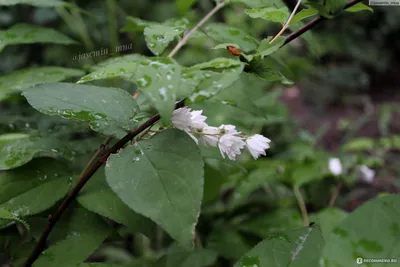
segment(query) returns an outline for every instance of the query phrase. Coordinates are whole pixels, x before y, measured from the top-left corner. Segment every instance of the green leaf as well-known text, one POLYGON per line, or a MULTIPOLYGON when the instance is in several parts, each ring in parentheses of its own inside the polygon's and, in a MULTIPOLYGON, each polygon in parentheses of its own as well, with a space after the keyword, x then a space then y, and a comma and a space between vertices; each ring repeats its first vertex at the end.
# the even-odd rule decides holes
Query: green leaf
POLYGON ((79 264, 83 263, 100 245, 109 235, 111 230, 99 216, 81 208, 75 207, 73 213, 69 219, 67 229, 62 229, 62 232, 66 232, 60 241, 50 245, 50 247, 44 251, 33 265, 33 267, 54 267, 52 266, 63 267, 80 266, 79 264))
POLYGON ((66 195, 69 189, 72 179, 72 174, 67 167, 65 163, 49 158, 38 158, 23 166, 6 172, 0 176, 0 207, 10 211, 17 216, 25 216, 37 214, 51 207, 66 195))
POLYGON ((242 258, 239 262, 234 265, 236 267, 249 266, 253 266, 264 267, 262 266, 275 267, 288 266, 293 267, 318 266, 319 256, 324 244, 320 231, 316 225, 312 227, 306 227, 289 231, 273 233, 263 241, 256 246, 242 258))
POLYGON ((68 4, 66 2, 58 0, 0 0, 0 6, 8 6, 12 5, 23 4, 30 5, 38 7, 55 7, 64 6, 68 4))
POLYGON ((71 77, 80 76, 84 75, 83 71, 77 69, 73 69, 58 67, 38 67, 34 68, 29 68, 21 70, 16 71, 4 76, 0 77, 0 101, 8 98, 12 93, 19 92, 28 88, 35 85, 43 83, 57 82, 65 80, 71 77))
POLYGON ((249 221, 241 223, 240 228, 242 230, 259 235, 260 237, 265 238, 269 236, 275 232, 281 232, 300 227, 303 225, 302 217, 298 210, 294 209, 279 209, 275 211, 255 218, 253 218, 249 221))
POLYGON ((221 23, 210 23, 205 27, 205 31, 209 37, 220 43, 232 43, 236 44, 245 52, 249 52, 256 49, 259 44, 258 40, 252 37, 244 31, 238 28, 231 27, 221 23))
POLYGON ((92 68, 96 70, 95 71, 81 78, 77 83, 83 83, 92 81, 96 80, 117 78, 118 77, 128 80, 131 80, 135 73, 137 68, 137 63, 145 57, 137 54, 129 54, 131 55, 121 57, 113 58, 103 62, 92 68))
POLYGON ((348 2, 347 0, 327 0, 326 3, 326 9, 329 15, 335 16, 342 12, 345 6, 348 2))
MULTIPOLYGON (((333 231, 329 237, 323 250, 321 260, 321 266, 329 267, 330 266, 357 266, 356 261, 357 258, 370 258, 374 259, 387 258, 398 258, 400 249, 400 195, 389 195, 368 202, 347 216, 333 231)), ((375 266, 386 266, 386 263, 376 263, 375 266)))
POLYGON ((164 52, 164 50, 168 47, 169 43, 173 41, 176 37, 183 33, 173 27, 161 25, 153 25, 145 28, 144 31, 145 38, 147 47, 148 47, 153 54, 158 55, 159 55, 164 52))
POLYGON ((266 81, 275 82, 273 81, 278 81, 283 84, 286 85, 293 85, 294 82, 284 76, 277 68, 277 66, 275 66, 273 61, 268 57, 264 59, 256 59, 250 62, 249 69, 251 73, 253 73, 266 81))
POLYGON ((129 131, 136 127, 137 122, 134 118, 138 111, 138 106, 129 93, 121 89, 100 87, 85 85, 79 85, 68 83, 50 83, 36 86, 22 93, 27 99, 30 105, 41 112, 48 115, 58 115, 64 118, 85 121, 90 121, 90 125, 93 130, 108 135, 124 135, 129 131))
POLYGON ((77 200, 82 206, 89 210, 126 226, 135 232, 141 232, 150 238, 155 230, 155 226, 153 222, 131 210, 126 204, 122 202, 106 183, 103 169, 96 172, 96 173, 80 193, 77 200))
POLYGON ((16 216, 11 212, 1 207, 0 208, 0 219, 3 220, 11 220, 16 221, 24 225, 27 230, 30 231, 30 228, 28 224, 23 220, 16 216))
POLYGON ((0 31, 0 51, 7 45, 27 44, 40 43, 65 44, 66 45, 71 44, 75 44, 76 42, 63 34, 58 32, 53 29, 40 27, 34 25, 24 24, 17 24, 8 29, 4 31, 0 31))
POLYGON ((49 138, 42 138, 19 133, 14 133, 12 134, 8 134, 0 135, 0 170, 6 170, 16 168, 21 166, 32 160, 35 157, 41 154, 49 156, 65 156, 70 157, 62 143, 58 140, 49 138))
POLYGON ((174 245, 168 249, 168 252, 165 267, 205 267, 213 265, 216 261, 218 255, 214 251, 206 249, 197 249, 193 251, 188 251, 176 245, 174 245))
POLYGON ((272 6, 280 7, 285 6, 284 2, 280 0, 230 0, 231 3, 243 3, 247 5, 252 8, 273 7, 272 6))
POLYGON ((245 238, 240 235, 240 233, 231 227, 225 227, 221 228, 216 228, 209 236, 207 244, 207 248, 215 251, 223 257, 230 259, 237 259, 241 257, 248 251, 252 248, 248 243, 247 245, 245 238))
POLYGON ((181 66, 172 59, 168 58, 156 58, 147 58, 143 60, 138 64, 136 73, 134 78, 140 89, 152 102, 160 114, 165 123, 170 120, 175 105, 176 95, 179 90, 180 79, 181 75, 181 66))
POLYGON ((199 70, 195 69, 185 68, 182 72, 179 90, 177 93, 177 99, 182 99, 187 97, 192 94, 201 81, 205 79, 209 75, 208 71, 199 70))
POLYGON ((315 214, 310 214, 309 219, 310 217, 310 220, 315 222, 319 225, 320 225, 322 233, 324 240, 328 240, 328 238, 334 228, 344 219, 348 216, 346 212, 336 208, 327 208, 322 210, 315 214))
POLYGON ((178 11, 180 15, 184 15, 193 5, 193 4, 197 2, 197 0, 175 0, 178 11))
POLYGON ((307 9, 303 9, 295 15, 292 19, 290 23, 291 26, 307 18, 314 16, 318 14, 318 10, 317 10, 313 8, 309 8, 307 9))
POLYGON ((350 141, 343 145, 342 149, 345 151, 360 151, 373 150, 375 147, 375 140, 371 138, 364 137, 360 137, 350 141))
POLYGON ((357 12, 361 11, 366 10, 373 12, 374 10, 370 7, 362 3, 358 3, 346 9, 345 10, 345 11, 350 12, 357 12))
POLYGON ((257 52, 255 56, 259 56, 261 59, 275 52, 282 46, 285 41, 285 37, 280 37, 275 40, 273 41, 275 42, 270 43, 270 40, 273 38, 271 37, 262 40, 259 47, 257 48, 257 52))
POLYGON ((189 98, 192 102, 198 102, 211 97, 217 94, 222 90, 232 85, 240 76, 244 68, 244 64, 237 60, 225 58, 217 58, 207 62, 202 63, 189 67, 188 70, 203 70, 208 72, 205 74, 205 78, 201 80, 195 91, 189 98), (221 70, 223 72, 216 72, 221 70))
POLYGON ((157 24, 149 25, 144 29, 144 33, 147 47, 149 48, 152 53, 156 55, 160 55, 168 46, 170 42, 171 42, 177 37, 183 34, 190 22, 186 18, 178 19, 174 18, 168 20, 162 24, 157 24))
POLYGON ((161 226, 184 247, 191 247, 193 243, 195 226, 199 215, 203 191, 203 161, 198 146, 186 133, 176 130, 167 130, 154 136, 150 139, 138 142, 135 146, 129 146, 119 153, 111 156, 108 160, 106 166, 106 172, 107 182, 120 199, 136 212, 148 217, 161 226))
POLYGON ((269 21, 281 23, 283 26, 289 17, 290 13, 287 7, 282 7, 278 8, 274 7, 263 7, 265 8, 247 9, 244 12, 252 18, 259 18, 264 19, 269 21))
POLYGON ((133 17, 129 16, 127 18, 127 23, 121 30, 121 32, 138 32, 143 31, 146 27, 159 24, 160 23, 148 21, 133 17))

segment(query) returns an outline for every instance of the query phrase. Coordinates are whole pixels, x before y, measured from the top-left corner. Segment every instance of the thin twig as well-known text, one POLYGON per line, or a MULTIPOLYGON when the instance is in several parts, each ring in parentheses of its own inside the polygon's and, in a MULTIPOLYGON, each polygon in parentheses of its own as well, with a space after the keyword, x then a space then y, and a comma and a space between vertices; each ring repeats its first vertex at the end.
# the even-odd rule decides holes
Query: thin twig
MULTIPOLYGON (((300 36, 314 27, 319 23, 324 20, 326 20, 326 18, 319 16, 308 23, 296 31, 287 36, 284 43, 283 43, 281 47, 289 43, 300 36)), ((346 9, 362 1, 363 0, 353 0, 351 1, 345 5, 344 9, 346 9)))
POLYGON ((109 136, 102 144, 100 148, 96 151, 92 157, 86 165, 82 172, 81 173, 79 177, 82 177, 93 163, 95 159, 99 156, 102 147, 106 148, 109 143, 111 139, 111 136, 109 136))
POLYGON ((185 45, 187 41, 194 32, 195 32, 206 22, 218 11, 225 5, 224 2, 225 1, 220 1, 201 21, 199 21, 199 23, 187 33, 182 38, 173 49, 168 56, 168 57, 172 57, 185 45))
POLYGON ((305 203, 300 191, 299 187, 298 186, 294 186, 293 189, 293 191, 295 195, 301 212, 304 224, 304 226, 308 226, 309 224, 309 220, 307 211, 305 203))
POLYGON ((329 207, 334 207, 336 200, 339 194, 340 190, 342 186, 342 184, 340 181, 336 186, 335 191, 333 193, 329 202, 329 207))
POLYGON ((271 43, 277 39, 278 37, 282 35, 284 31, 288 28, 292 19, 296 12, 299 7, 302 0, 298 0, 298 1, 294 9, 290 15, 287 21, 283 26, 281 30, 270 42, 271 43))

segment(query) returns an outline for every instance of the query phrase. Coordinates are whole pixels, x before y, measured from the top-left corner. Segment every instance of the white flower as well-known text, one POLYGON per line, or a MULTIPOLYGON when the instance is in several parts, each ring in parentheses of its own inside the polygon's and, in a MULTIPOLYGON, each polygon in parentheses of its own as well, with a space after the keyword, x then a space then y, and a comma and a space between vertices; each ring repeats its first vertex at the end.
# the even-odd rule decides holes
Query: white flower
POLYGON ((333 158, 329 159, 329 168, 330 172, 336 176, 341 174, 342 172, 342 166, 340 160, 337 158, 333 158))
POLYGON ((254 159, 257 159, 260 155, 264 155, 265 157, 266 153, 265 150, 269 148, 269 142, 271 142, 271 140, 261 135, 257 134, 247 138, 246 142, 247 146, 247 147, 254 159))
POLYGON ((205 146, 217 146, 219 137, 218 135, 220 129, 217 127, 209 126, 205 126, 202 130, 202 134, 199 138, 199 143, 205 146))
POLYGON ((230 134, 224 134, 219 140, 218 146, 223 158, 225 158, 224 153, 228 156, 229 159, 234 160, 235 160, 236 155, 238 155, 242 152, 240 151, 245 145, 244 138, 230 134))
POLYGON ((175 128, 188 132, 190 127, 192 123, 192 119, 191 118, 192 116, 190 108, 184 107, 182 108, 181 108, 174 110, 172 117, 172 123, 175 128))
POLYGON ((190 126, 195 129, 202 129, 208 125, 205 122, 205 121, 207 118, 206 116, 202 115, 201 115, 203 111, 201 110, 195 110, 191 112, 191 124, 190 126))
POLYGON ((236 130, 236 126, 232 125, 225 125, 223 124, 218 128, 223 131, 224 134, 236 134, 239 132, 236 130))
POLYGON ((374 179, 375 175, 375 171, 371 169, 365 165, 363 165, 359 167, 359 170, 361 174, 361 180, 362 180, 368 183, 372 183, 372 182, 374 179))

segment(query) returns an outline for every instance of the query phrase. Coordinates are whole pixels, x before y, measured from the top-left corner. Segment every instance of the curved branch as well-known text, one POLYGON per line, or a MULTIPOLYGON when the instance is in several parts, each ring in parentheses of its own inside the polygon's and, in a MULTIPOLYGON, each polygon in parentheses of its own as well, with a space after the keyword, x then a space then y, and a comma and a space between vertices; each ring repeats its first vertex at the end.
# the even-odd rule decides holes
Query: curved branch
MULTIPOLYGON (((313 28, 318 24, 323 21, 327 19, 321 16, 318 16, 318 17, 314 19, 296 31, 292 33, 286 37, 285 41, 281 47, 289 43, 303 34, 313 28)), ((346 9, 362 1, 363 0, 353 0, 351 1, 345 5, 344 9, 346 9)))

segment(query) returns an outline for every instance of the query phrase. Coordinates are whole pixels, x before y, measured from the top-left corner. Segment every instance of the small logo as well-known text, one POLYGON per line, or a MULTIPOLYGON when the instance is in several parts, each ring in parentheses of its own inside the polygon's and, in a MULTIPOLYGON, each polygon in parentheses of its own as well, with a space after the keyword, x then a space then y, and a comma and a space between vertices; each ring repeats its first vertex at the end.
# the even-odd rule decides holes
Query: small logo
POLYGON ((400 6, 400 0, 369 0, 369 5, 372 6, 400 6))
POLYGON ((361 264, 363 263, 363 259, 361 258, 357 258, 356 261, 356 263, 360 265, 361 264))

